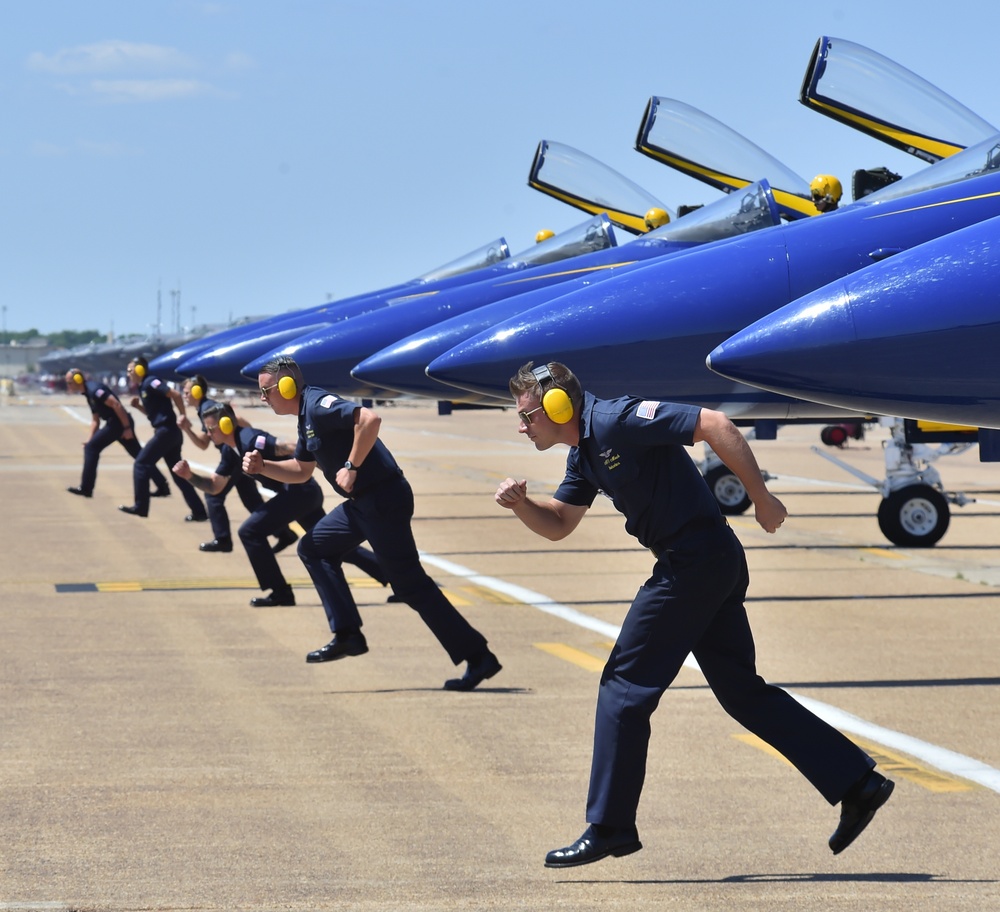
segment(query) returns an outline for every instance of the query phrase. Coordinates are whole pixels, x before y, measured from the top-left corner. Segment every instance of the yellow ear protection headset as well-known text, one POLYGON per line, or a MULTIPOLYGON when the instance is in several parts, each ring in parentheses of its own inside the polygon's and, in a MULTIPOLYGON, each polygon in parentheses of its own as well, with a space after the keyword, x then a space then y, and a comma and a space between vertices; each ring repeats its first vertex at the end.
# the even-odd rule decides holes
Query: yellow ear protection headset
POLYGON ((72 378, 75 384, 80 386, 84 385, 85 379, 83 374, 79 370, 72 372, 72 378))
POLYGON ((133 370, 136 376, 141 379, 146 376, 147 370, 145 363, 139 360, 134 362, 134 366, 133 370))
POLYGON ((541 405, 547 417, 556 424, 567 424, 574 416, 574 410, 571 398, 565 389, 557 385, 547 365, 543 365, 532 369, 532 373, 542 389, 541 405), (546 384, 550 385, 549 389, 545 389, 546 384))
POLYGON ((290 358, 286 359, 283 357, 277 361, 278 366, 277 372, 286 371, 286 375, 281 377, 277 381, 277 388, 280 395, 283 399, 288 400, 294 399, 299 392, 296 381, 291 372, 295 366, 294 361, 290 358))
POLYGON ((234 432, 235 427, 234 414, 230 406, 223 404, 217 404, 210 407, 205 413, 205 417, 213 417, 217 415, 217 428, 223 434, 228 436, 234 432))
POLYGON ((287 375, 280 378, 277 383, 278 391, 282 398, 289 400, 294 399, 298 391, 297 385, 294 377, 287 375))
POLYGON ((205 387, 196 379, 190 388, 190 395, 195 401, 199 401, 203 399, 205 395, 205 387))

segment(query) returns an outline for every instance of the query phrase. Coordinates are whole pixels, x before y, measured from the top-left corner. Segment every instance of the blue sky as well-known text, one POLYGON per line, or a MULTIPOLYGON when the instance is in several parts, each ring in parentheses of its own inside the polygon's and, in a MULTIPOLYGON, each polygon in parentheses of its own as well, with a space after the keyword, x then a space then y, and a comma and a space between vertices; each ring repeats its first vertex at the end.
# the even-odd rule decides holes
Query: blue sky
POLYGON ((773 154, 807 180, 822 170, 848 179, 854 168, 884 165, 907 175, 920 167, 918 161, 804 108, 796 98, 813 44, 823 33, 861 43, 921 74, 993 124, 1000 120, 989 67, 995 56, 995 30, 983 27, 982 3, 952 0, 940 21, 909 2, 833 2, 817 5, 794 0, 686 4, 661 0, 509 2, 340 0, 36 0, 29 4, 5 3, 7 26, 0 33, 0 176, 0 299, 9 331, 95 328, 120 334, 154 331, 159 297, 161 329, 200 324, 302 308, 411 279, 503 235, 514 253, 530 246, 540 227, 561 232, 587 216, 527 187, 527 174, 539 139, 557 140, 587 152, 674 206, 718 199, 719 193, 633 151, 634 136, 650 95, 676 97, 718 118, 773 154))

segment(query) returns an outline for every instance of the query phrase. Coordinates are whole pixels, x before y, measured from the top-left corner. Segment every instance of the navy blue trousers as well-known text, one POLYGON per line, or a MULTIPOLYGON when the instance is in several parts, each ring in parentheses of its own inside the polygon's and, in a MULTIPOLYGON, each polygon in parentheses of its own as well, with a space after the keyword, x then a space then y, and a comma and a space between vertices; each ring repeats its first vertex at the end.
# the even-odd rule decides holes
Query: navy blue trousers
POLYGON ((636 594, 601 678, 597 706, 593 757, 586 821, 625 828, 634 825, 646 768, 651 715, 689 653, 693 654, 720 704, 735 720, 785 756, 832 805, 838 803, 850 787, 875 765, 873 760, 840 732, 815 716, 779 687, 767 684, 756 672, 754 643, 744 605, 749 576, 742 545, 727 526, 718 526, 683 541, 657 561, 652 575, 636 594))
POLYGON ((411 527, 414 503, 412 490, 404 477, 400 476, 357 498, 342 502, 299 541, 298 552, 320 595, 331 631, 360 629, 362 620, 343 572, 342 562, 353 559, 353 553, 361 542, 367 540, 395 594, 414 609, 441 644, 456 665, 486 649, 486 639, 468 623, 440 590, 421 565, 411 527))
POLYGON ((226 497, 235 488, 247 512, 251 514, 263 504, 263 499, 255 479, 236 470, 220 493, 214 494, 205 493, 205 503, 214 538, 223 539, 232 537, 229 517, 225 502, 226 497))
MULTIPOLYGON (((124 430, 119 421, 105 421, 84 445, 84 460, 80 487, 85 493, 92 494, 96 483, 100 455, 108 446, 117 441, 135 459, 141 451, 141 445, 135 437, 134 422, 130 422, 130 429, 133 433, 132 437, 127 439, 123 437, 124 430)), ((158 491, 169 490, 168 482, 159 469, 153 466, 149 476, 158 491)))
POLYGON ((261 503, 240 526, 238 533, 252 567, 262 590, 272 589, 279 593, 287 590, 289 586, 281 570, 277 559, 268 540, 268 536, 277 534, 295 520, 307 528, 312 528, 324 515, 322 490, 315 480, 311 479, 308 483, 291 485, 268 500, 261 499, 261 503))
POLYGON ((176 484, 193 515, 197 517, 206 517, 206 509, 198 494, 190 482, 174 474, 172 469, 181 458, 181 449, 183 434, 179 427, 174 425, 154 428, 153 436, 136 457, 133 474, 134 490, 134 504, 141 515, 148 515, 150 496, 149 484, 158 461, 164 459, 176 484))

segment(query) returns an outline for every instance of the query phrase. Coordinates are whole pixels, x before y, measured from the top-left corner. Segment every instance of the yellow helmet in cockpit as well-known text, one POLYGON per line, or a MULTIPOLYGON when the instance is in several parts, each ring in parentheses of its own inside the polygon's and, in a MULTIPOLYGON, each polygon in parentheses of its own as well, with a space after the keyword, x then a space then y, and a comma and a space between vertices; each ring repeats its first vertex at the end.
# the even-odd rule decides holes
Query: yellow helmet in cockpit
POLYGON ((812 199, 817 209, 821 212, 831 211, 837 208, 843 192, 841 182, 834 176, 826 174, 817 174, 810 183, 812 199))

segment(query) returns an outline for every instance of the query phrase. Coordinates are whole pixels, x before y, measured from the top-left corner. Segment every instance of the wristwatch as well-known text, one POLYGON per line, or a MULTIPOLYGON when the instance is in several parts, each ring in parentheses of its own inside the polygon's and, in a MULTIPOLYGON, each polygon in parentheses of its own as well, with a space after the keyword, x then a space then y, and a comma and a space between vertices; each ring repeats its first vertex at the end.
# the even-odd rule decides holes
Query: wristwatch
POLYGON ((353 464, 349 459, 344 463, 344 467, 349 471, 357 471, 358 467, 353 464))

